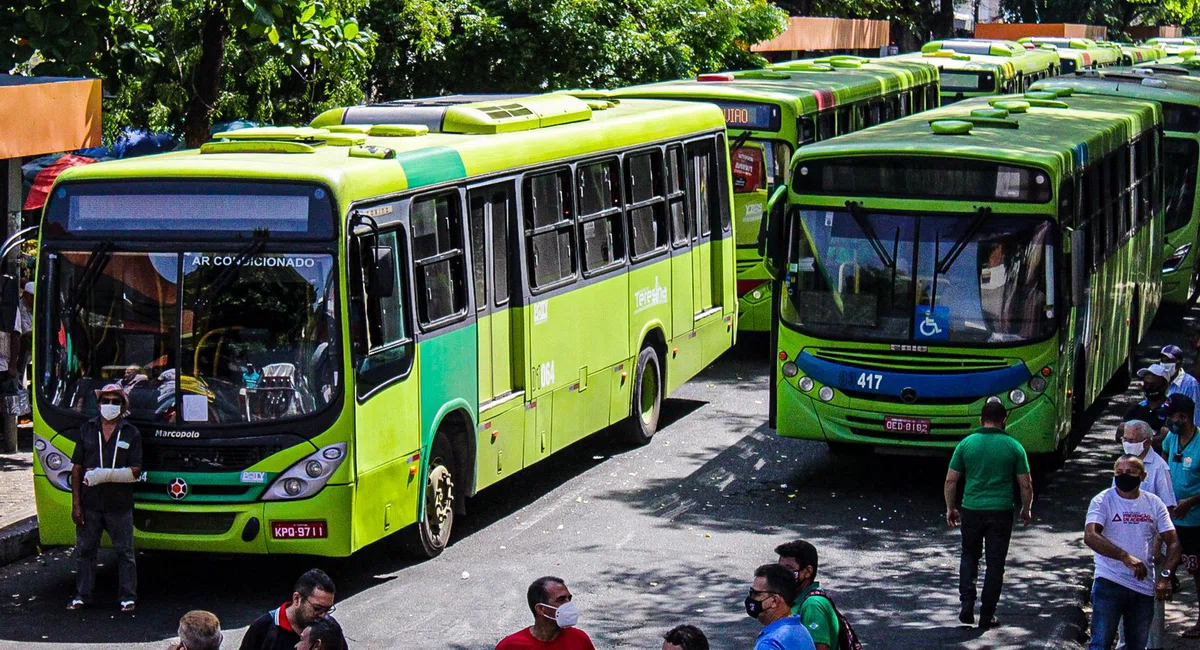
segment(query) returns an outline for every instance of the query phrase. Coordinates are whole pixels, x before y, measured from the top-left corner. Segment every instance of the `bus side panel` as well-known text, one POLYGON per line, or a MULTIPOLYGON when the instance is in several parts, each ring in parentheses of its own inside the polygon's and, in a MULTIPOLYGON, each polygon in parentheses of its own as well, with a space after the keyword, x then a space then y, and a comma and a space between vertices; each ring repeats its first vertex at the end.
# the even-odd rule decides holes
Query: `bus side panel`
POLYGON ((670 340, 683 336, 693 329, 693 315, 695 311, 693 304, 692 248, 690 247, 674 249, 671 254, 670 263, 671 282, 670 287, 671 319, 671 330, 666 338, 670 340))
POLYGON ((409 474, 409 466, 420 464, 417 460, 409 461, 422 448, 418 406, 421 377, 419 360, 422 352, 418 346, 410 375, 381 390, 355 407, 355 440, 354 449, 357 474, 354 509, 354 548, 360 548, 415 521, 421 481, 409 474))
MULTIPOLYGON (((469 434, 473 437, 478 419, 477 409, 479 402, 477 370, 478 366, 477 327, 473 323, 423 340, 418 345, 417 362, 420 368, 420 416, 422 475, 426 472, 433 440, 446 414, 456 408, 465 408, 469 414, 471 430, 469 434)), ((475 493, 468 479, 467 494, 475 493)), ((461 450, 457 453, 471 452, 470 458, 474 458, 473 450, 461 450)))
MULTIPOLYGON (((678 256, 660 258, 652 264, 629 271, 629 291, 626 300, 630 317, 628 326, 629 338, 628 354, 623 372, 627 373, 624 381, 614 387, 611 418, 614 423, 629 415, 632 402, 632 387, 638 356, 655 328, 665 341, 672 339, 669 323, 692 322, 690 281, 683 291, 672 280, 673 269, 683 266, 678 256), (660 324, 667 324, 668 331, 663 331, 660 324)), ((673 378, 672 365, 670 359, 659 359, 661 368, 667 375, 667 387, 673 378)))
POLYGON ((476 489, 480 490, 510 475, 523 467, 525 418, 526 409, 523 400, 514 399, 480 415, 479 435, 477 445, 477 475, 476 489))

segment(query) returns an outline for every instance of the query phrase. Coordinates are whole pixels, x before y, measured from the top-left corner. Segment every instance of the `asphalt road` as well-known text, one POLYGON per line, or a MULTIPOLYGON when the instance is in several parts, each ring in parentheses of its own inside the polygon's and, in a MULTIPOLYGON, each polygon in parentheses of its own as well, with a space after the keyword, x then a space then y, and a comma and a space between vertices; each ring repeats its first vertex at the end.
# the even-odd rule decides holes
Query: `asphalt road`
MULTIPOLYGON (((696 623, 708 633, 714 649, 750 647, 758 628, 741 606, 755 566, 774 559, 771 548, 797 536, 814 542, 821 552, 820 579, 872 650, 911 648, 1040 648, 1057 637, 1091 569, 1091 557, 1081 542, 1086 502, 1109 482, 1109 465, 1119 450, 1110 433, 1130 394, 1117 396, 1097 409, 1098 421, 1066 467, 1039 483, 1034 525, 1015 532, 999 614, 1005 626, 984 634, 956 623, 958 533, 944 527, 941 491, 946 459, 834 456, 822 444, 778 439, 765 428, 767 381, 764 343, 747 340, 664 403, 663 426, 651 445, 631 451, 602 433, 471 500, 451 547, 437 560, 413 564, 385 541, 347 560, 152 555, 139 558, 140 606, 137 615, 120 615, 114 604, 72 614, 64 610, 74 588, 68 552, 60 549, 0 569, 0 648, 164 648, 173 635, 179 615, 194 607, 216 612, 227 631, 225 648, 234 648, 252 619, 289 598, 293 579, 308 566, 322 566, 339 584, 337 616, 356 648, 485 648, 531 621, 523 596, 531 579, 549 573, 565 577, 582 611, 581 624, 600 648, 659 648, 661 633, 680 622, 696 623)), ((1161 322, 1142 351, 1177 340, 1178 325, 1167 327, 1161 322)), ((97 594, 115 591, 115 569, 106 551, 97 594)), ((1173 620, 1188 618, 1188 603, 1171 604, 1173 620)))

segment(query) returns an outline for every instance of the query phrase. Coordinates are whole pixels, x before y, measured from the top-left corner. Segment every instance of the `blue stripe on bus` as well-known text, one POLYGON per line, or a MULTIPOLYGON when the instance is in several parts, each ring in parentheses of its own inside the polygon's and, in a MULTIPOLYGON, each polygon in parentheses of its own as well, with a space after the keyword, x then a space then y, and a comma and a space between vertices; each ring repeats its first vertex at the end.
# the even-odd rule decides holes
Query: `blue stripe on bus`
POLYGON ((804 374, 825 385, 857 393, 872 393, 897 396, 907 387, 915 390, 919 398, 948 398, 981 397, 1005 393, 1027 381, 1032 375, 1024 364, 1020 362, 1003 369, 977 372, 949 374, 893 372, 872 369, 868 370, 821 360, 803 351, 794 361, 804 374))
POLYGON ((429 148, 405 152, 396 155, 396 160, 402 165, 407 181, 409 189, 429 185, 466 178, 466 172, 464 164, 458 152, 450 147, 433 147, 429 148))

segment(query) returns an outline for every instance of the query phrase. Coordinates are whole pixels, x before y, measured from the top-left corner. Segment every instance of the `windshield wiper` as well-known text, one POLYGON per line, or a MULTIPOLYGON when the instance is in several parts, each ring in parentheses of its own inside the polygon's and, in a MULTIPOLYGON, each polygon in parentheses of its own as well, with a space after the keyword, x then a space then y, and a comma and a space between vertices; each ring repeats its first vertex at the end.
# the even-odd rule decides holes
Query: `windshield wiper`
MULTIPOLYGON (((862 209, 861 202, 847 201, 845 205, 850 215, 866 237, 870 245, 885 267, 894 269, 896 264, 894 256, 889 255, 873 226, 862 209)), ((897 229, 897 242, 899 232, 897 229)))
POLYGON ((987 218, 991 216, 992 208, 984 206, 977 209, 976 214, 962 235, 958 238, 947 252, 945 258, 940 257, 940 231, 935 234, 935 244, 934 259, 938 261, 935 266, 932 280, 931 295, 929 310, 932 318, 936 302, 937 288, 939 276, 947 273, 987 218))
POLYGON ((260 254, 266 246, 267 237, 264 231, 255 231, 254 239, 239 249, 231 263, 223 269, 217 277, 205 287, 195 301, 195 308, 208 307, 213 299, 221 293, 236 277, 244 265, 252 258, 260 254))
POLYGON ((96 245, 85 262, 83 271, 69 298, 64 304, 62 311, 62 319, 64 323, 72 323, 78 315, 84 298, 89 292, 111 259, 112 251, 114 245, 111 240, 103 240, 96 245))

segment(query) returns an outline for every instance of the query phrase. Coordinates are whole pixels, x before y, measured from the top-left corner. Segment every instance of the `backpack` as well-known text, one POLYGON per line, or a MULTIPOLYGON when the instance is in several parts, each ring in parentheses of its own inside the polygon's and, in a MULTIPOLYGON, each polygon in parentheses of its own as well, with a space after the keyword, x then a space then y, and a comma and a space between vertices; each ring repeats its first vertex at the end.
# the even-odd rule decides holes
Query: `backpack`
POLYGON ((839 610, 833 600, 822 589, 814 589, 809 592, 807 597, 818 596, 826 599, 834 610, 835 615, 839 626, 838 637, 836 645, 837 650, 863 650, 862 644, 853 629, 847 620, 839 610))

